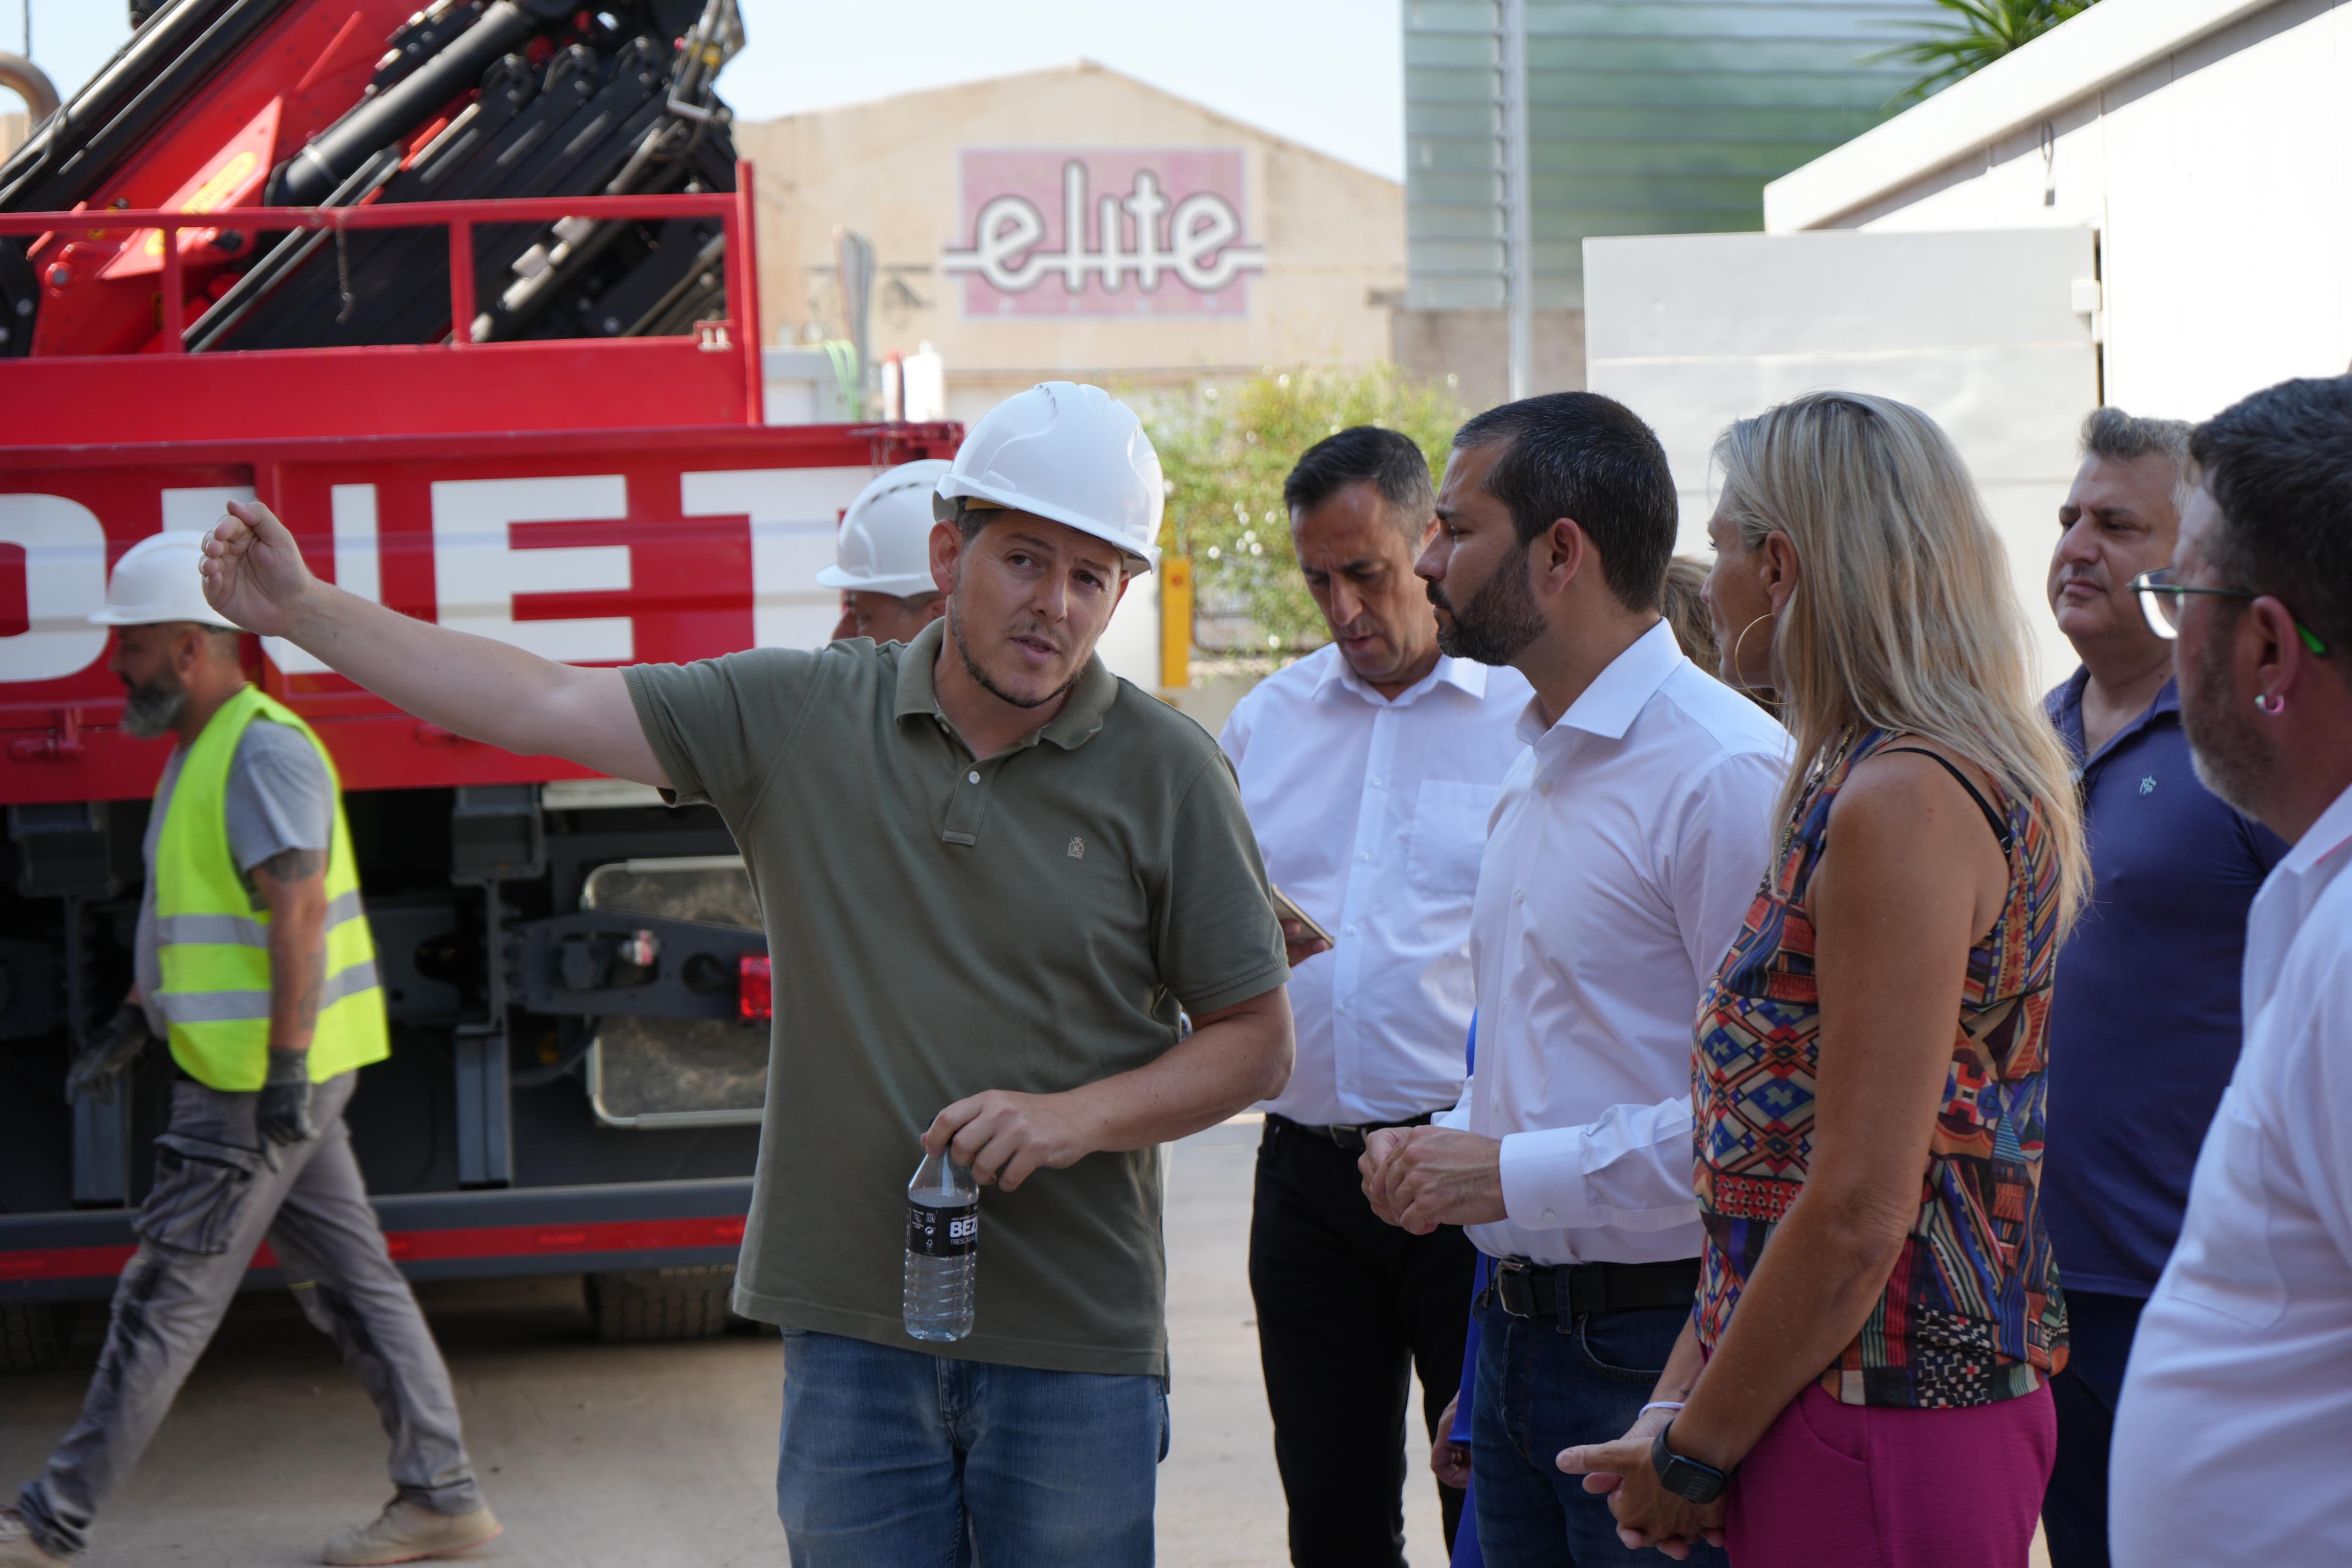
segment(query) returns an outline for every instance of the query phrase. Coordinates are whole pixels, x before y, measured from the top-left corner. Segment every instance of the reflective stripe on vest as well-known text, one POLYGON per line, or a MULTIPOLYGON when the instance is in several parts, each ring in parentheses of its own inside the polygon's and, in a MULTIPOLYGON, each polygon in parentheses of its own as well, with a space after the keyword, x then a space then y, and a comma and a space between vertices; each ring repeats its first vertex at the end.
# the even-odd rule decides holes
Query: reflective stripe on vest
POLYGON ((310 1055, 310 1078, 318 1082, 388 1056, 388 1034, 373 942, 363 912, 337 776, 331 759, 306 723, 256 688, 247 686, 215 712, 184 760, 157 844, 154 866, 158 953, 163 981, 154 999, 168 1023, 173 1057, 194 1079, 219 1090, 257 1089, 265 1078, 270 1003, 269 910, 256 908, 234 863, 226 832, 226 805, 229 769, 246 726, 259 719, 285 723, 305 736, 326 768, 334 798, 332 837, 325 875, 325 975, 310 1055))

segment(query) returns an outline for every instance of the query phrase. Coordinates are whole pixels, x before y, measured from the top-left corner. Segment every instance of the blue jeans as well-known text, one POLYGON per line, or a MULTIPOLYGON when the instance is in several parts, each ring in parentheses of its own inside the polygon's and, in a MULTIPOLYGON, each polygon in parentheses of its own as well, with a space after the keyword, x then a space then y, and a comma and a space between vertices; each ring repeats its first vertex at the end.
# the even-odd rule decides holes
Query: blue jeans
POLYGON ((1167 1452, 1169 1430, 1164 1381, 1159 1377, 1057 1372, 978 1363, 824 1333, 787 1331, 777 1502, 794 1568, 1146 1568, 1153 1562, 1156 1464, 1167 1452))
MULTIPOLYGON (((1667 1560, 1651 1549, 1628 1550, 1620 1540, 1604 1496, 1585 1492, 1581 1478, 1559 1471, 1555 1457, 1564 1447, 1620 1438, 1646 1403, 1689 1314, 1680 1308, 1638 1309, 1581 1317, 1564 1326, 1554 1320, 1515 1320, 1492 1301, 1477 1310, 1479 1340, 1472 1445, 1476 1535, 1487 1568, 1651 1568, 1667 1560)), ((1721 1550, 1701 1544, 1691 1552, 1692 1563, 1724 1568, 1721 1550)))

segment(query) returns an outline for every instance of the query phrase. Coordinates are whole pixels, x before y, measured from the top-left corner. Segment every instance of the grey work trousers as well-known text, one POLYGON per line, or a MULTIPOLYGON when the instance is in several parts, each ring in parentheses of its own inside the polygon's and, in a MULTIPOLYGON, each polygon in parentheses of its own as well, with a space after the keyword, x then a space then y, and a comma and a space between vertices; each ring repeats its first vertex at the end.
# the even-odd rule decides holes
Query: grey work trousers
POLYGON ((183 1078, 175 1084, 168 1128, 157 1143, 157 1178, 134 1226, 142 1241, 117 1284, 108 1337, 80 1417, 52 1454, 43 1476, 22 1488, 19 1505, 37 1539, 55 1555, 84 1551, 95 1514, 131 1471, 220 1322, 259 1243, 266 1237, 307 1317, 329 1337, 377 1406, 392 1444, 391 1476, 402 1498, 445 1515, 481 1507, 446 1368, 405 1280, 393 1264, 365 1191, 341 1115, 356 1077, 347 1072, 316 1087, 312 1103, 319 1138, 266 1152, 254 1126, 257 1094, 220 1092, 183 1078))

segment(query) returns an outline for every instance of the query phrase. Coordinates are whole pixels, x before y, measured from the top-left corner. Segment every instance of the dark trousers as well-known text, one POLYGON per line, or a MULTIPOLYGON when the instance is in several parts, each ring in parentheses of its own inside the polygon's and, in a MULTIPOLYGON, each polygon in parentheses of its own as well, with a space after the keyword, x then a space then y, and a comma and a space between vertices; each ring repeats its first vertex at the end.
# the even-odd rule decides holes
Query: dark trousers
MULTIPOLYGON (((1487 1568, 1637 1568, 1667 1561, 1656 1551, 1624 1547, 1604 1496, 1584 1491, 1582 1477, 1562 1474, 1554 1461, 1561 1448, 1620 1438, 1638 1416, 1690 1314, 1686 1308, 1644 1308, 1584 1315, 1563 1323, 1554 1319, 1514 1319, 1492 1300, 1480 1308, 1480 1340, 1472 1437, 1477 1535, 1487 1568)), ((1701 1568, 1724 1568, 1724 1552, 1703 1543, 1692 1547, 1687 1562, 1701 1568)))
POLYGON ((2050 1382, 2057 1420, 2057 1451, 2042 1512, 2052 1568, 2108 1568, 2108 1465, 2116 1410, 2132 1342, 2145 1301, 2133 1297, 2069 1289, 2066 1294, 2070 1344, 2068 1365, 2050 1382))
MULTIPOLYGON (((1249 1268, 1278 1467, 1286 1496, 1291 1561, 1298 1568, 1403 1568, 1404 1425, 1414 1368, 1423 1387, 1423 1421, 1433 1435, 1461 1375, 1475 1252, 1457 1226, 1416 1237, 1377 1218, 1361 1192, 1356 1153, 1269 1116, 1257 1157, 1249 1268)), ((1449 1551, 1460 1516, 1462 1493, 1431 1480, 1438 1489, 1449 1551)))

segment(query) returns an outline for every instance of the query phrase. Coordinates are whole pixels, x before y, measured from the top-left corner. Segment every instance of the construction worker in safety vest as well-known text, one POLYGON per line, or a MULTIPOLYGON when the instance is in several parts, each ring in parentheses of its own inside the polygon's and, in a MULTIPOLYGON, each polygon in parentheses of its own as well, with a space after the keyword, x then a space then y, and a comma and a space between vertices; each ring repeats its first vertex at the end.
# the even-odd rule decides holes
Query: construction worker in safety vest
POLYGON ((128 1479, 266 1238, 307 1317, 330 1337, 383 1414, 397 1495, 378 1518, 331 1539, 324 1563, 371 1565, 446 1555, 484 1543, 500 1530, 478 1491, 444 1361, 376 1224, 341 1115, 361 1067, 388 1055, 386 1018, 334 765, 310 728, 245 679, 237 629, 207 605, 200 588, 201 532, 151 535, 121 556, 94 620, 116 628, 111 667, 128 689, 121 727, 133 737, 177 737, 159 783, 144 845, 147 877, 135 943, 135 988, 114 1018, 77 1050, 67 1094, 109 1101, 153 1035, 167 1040, 174 1081, 152 1187, 132 1224, 141 1242, 118 1283, 107 1341, 79 1418, 12 1508, 0 1507, 0 1568, 47 1568, 83 1552, 99 1509, 128 1479))
POLYGON ((919 631, 945 614, 948 600, 934 580, 929 559, 929 537, 935 524, 930 498, 951 464, 940 459, 922 459, 891 468, 870 481, 847 508, 837 533, 835 563, 816 573, 819 584, 842 590, 843 614, 831 640, 865 637, 877 643, 910 643, 919 631))

